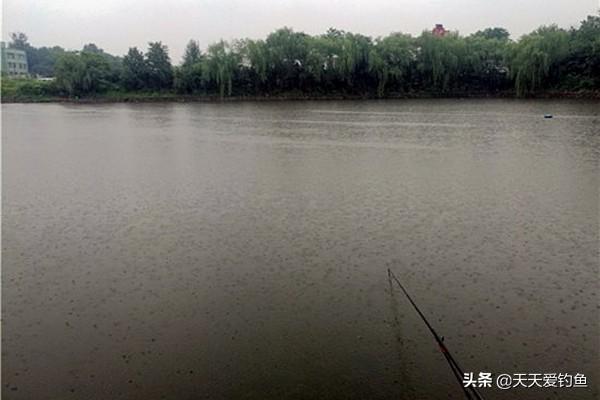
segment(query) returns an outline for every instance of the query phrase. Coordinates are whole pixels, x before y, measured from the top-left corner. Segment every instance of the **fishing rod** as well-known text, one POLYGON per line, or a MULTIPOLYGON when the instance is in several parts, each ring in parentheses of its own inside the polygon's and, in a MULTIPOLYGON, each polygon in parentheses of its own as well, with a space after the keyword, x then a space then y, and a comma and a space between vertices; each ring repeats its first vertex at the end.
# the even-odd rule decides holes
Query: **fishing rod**
POLYGON ((407 291, 392 271, 388 267, 388 276, 390 280, 393 279, 401 289, 421 318, 435 339, 442 353, 446 359, 454 374, 460 386, 462 387, 467 399, 484 400, 481 395, 473 386, 465 387, 463 383, 463 378, 465 375, 461 367, 460 367, 443 342, 444 338, 440 337, 413 300, 407 291))

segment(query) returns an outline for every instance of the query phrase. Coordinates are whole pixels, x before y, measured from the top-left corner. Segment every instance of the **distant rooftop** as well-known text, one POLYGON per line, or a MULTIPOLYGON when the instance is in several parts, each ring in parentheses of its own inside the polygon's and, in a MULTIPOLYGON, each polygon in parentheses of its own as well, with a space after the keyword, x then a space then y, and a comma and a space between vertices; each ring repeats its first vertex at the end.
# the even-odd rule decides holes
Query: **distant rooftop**
POLYGON ((446 35, 448 31, 444 28, 443 24, 435 24, 435 26, 433 30, 432 29, 432 34, 435 36, 441 37, 446 35))

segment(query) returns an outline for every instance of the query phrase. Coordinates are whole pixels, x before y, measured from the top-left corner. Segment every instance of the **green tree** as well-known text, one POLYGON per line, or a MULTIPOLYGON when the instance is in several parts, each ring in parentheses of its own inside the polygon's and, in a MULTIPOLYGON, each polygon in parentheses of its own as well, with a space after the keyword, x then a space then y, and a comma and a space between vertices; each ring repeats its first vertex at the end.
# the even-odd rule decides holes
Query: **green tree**
POLYGON ((508 41, 510 37, 510 33, 505 28, 497 27, 492 28, 487 28, 483 30, 478 31, 471 36, 480 37, 486 39, 493 39, 501 41, 508 41))
POLYGON ((569 34, 564 30, 553 25, 548 27, 542 27, 530 34, 522 37, 513 49, 511 60, 511 73, 515 80, 515 89, 519 96, 548 88, 559 79, 561 64, 568 55, 569 47, 569 34))
POLYGON ((597 16, 588 16, 586 20, 582 21, 580 27, 570 31, 570 45, 569 54, 564 63, 564 75, 561 79, 561 84, 566 89, 600 89, 600 14, 597 16))
POLYGON ((160 42, 150 42, 146 56, 147 79, 146 83, 149 88, 161 90, 171 88, 173 81, 173 71, 168 52, 168 48, 160 42))
POLYGON ((197 92, 203 89, 204 85, 202 61, 203 57, 197 41, 191 40, 187 44, 183 59, 183 61, 181 66, 174 69, 174 80, 173 85, 176 91, 180 93, 192 93, 197 92))
POLYGON ((21 50, 26 50, 31 46, 28 42, 28 38, 26 34, 21 32, 14 32, 10 34, 11 38, 11 40, 10 47, 21 50))
POLYGON ((148 70, 143 53, 134 47, 128 49, 127 55, 123 59, 123 65, 121 77, 121 80, 123 87, 129 90, 138 90, 145 89, 148 78, 148 70))
POLYGON ((301 88, 305 76, 303 75, 304 69, 307 59, 308 49, 307 45, 308 41, 308 37, 305 33, 295 32, 290 28, 284 27, 268 35, 266 40, 266 44, 269 54, 269 77, 272 89, 281 90, 288 90, 301 88))
POLYGON ((409 69, 416 59, 416 50, 413 39, 408 35, 400 33, 395 33, 383 38, 377 39, 369 57, 370 70, 376 75, 377 85, 377 93, 379 97, 383 96, 389 81, 394 79, 398 89, 406 89, 407 82, 403 82, 403 79, 409 75, 409 69))
POLYGON ((97 54, 103 54, 104 52, 102 49, 98 48, 99 47, 95 44, 93 43, 89 43, 84 45, 82 51, 85 52, 97 54))
MULTIPOLYGON (((495 92, 507 89, 510 84, 507 57, 511 44, 507 39, 508 35, 484 34, 479 34, 479 32, 465 38, 466 51, 461 79, 463 88, 469 90, 495 92)), ((489 32, 487 29, 482 32, 489 32)))
POLYGON ((173 85, 176 91, 180 93, 197 93, 203 90, 205 85, 204 76, 204 67, 202 62, 198 62, 194 64, 177 67, 174 68, 174 81, 173 85))
POLYGON ((86 44, 80 53, 67 52, 59 47, 38 49, 29 44, 25 34, 13 33, 11 46, 26 49, 31 73, 50 76, 56 72, 60 89, 72 95, 98 92, 114 86, 116 82, 128 90, 175 90, 180 93, 218 93, 222 96, 295 92, 330 94, 376 94, 380 97, 411 91, 446 94, 471 92, 490 93, 513 90, 520 96, 548 90, 600 90, 600 15, 586 17, 580 26, 566 31, 555 26, 541 27, 513 42, 507 29, 496 27, 487 28, 465 37, 453 32, 440 37, 426 31, 418 37, 396 33, 373 40, 367 36, 330 28, 325 34, 313 36, 284 27, 269 34, 265 40, 236 40, 229 43, 221 41, 210 46, 204 55, 197 42, 192 40, 187 44, 181 65, 175 68, 171 66, 167 48, 160 42, 150 43, 146 55, 132 47, 124 58, 111 56, 93 43, 86 44))
POLYGON ((56 75, 56 81, 58 88, 63 90, 70 95, 84 95, 101 92, 105 90, 110 86, 110 82, 108 78, 110 74, 110 68, 108 62, 100 55, 86 52, 76 53, 64 53, 57 61, 55 69, 56 75))
POLYGON ((254 92, 257 93, 263 91, 268 78, 270 62, 268 49, 266 43, 262 40, 256 40, 246 39, 239 42, 239 54, 241 63, 249 69, 249 79, 251 82, 254 92))
POLYGON ((45 77, 50 77, 54 76, 54 67, 58 58, 65 53, 64 49, 58 46, 52 47, 42 47, 40 48, 30 47, 26 50, 28 61, 28 66, 30 74, 35 75, 39 75, 45 77))
POLYGON ((325 34, 317 37, 310 38, 309 43, 308 55, 311 68, 320 78, 320 84, 324 84, 327 88, 338 91, 352 92, 358 90, 366 90, 370 82, 370 67, 369 58, 372 53, 373 44, 370 38, 362 35, 346 32, 331 27, 325 34))
POLYGON ((370 38, 361 34, 343 33, 341 43, 336 46, 339 48, 338 70, 341 75, 345 77, 346 84, 352 88, 358 85, 365 89, 365 84, 367 81, 370 68, 369 57, 372 53, 371 50, 373 45, 370 38))
POLYGON ((182 66, 191 66, 195 64, 200 62, 202 56, 200 48, 198 42, 194 40, 190 40, 187 45, 184 53, 182 66))
POLYGON ((335 69, 338 56, 332 46, 332 41, 325 36, 309 37, 308 50, 306 57, 304 67, 314 86, 322 90, 330 89, 335 77, 335 69))
POLYGON ((454 32, 442 37, 433 36, 430 32, 424 32, 418 39, 418 44, 420 47, 417 58, 418 69, 422 79, 423 89, 441 92, 446 92, 459 88, 462 69, 465 64, 466 46, 464 39, 454 32))
POLYGON ((112 82, 117 83, 119 80, 122 73, 122 58, 114 56, 106 52, 93 43, 89 43, 83 46, 82 53, 94 54, 100 56, 105 59, 108 64, 110 68, 110 73, 108 79, 112 82))
POLYGON ((231 96, 233 88, 232 86, 235 72, 239 62, 239 55, 235 53, 227 42, 222 40, 208 47, 207 58, 204 67, 204 72, 207 80, 217 86, 220 97, 224 97, 226 95, 231 96))

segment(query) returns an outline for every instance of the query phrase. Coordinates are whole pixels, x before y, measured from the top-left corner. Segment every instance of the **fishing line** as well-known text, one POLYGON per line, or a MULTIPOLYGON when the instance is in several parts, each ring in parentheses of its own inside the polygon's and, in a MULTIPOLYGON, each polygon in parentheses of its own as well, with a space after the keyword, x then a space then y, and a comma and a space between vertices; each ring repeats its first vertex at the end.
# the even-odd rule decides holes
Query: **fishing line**
POLYGON ((484 400, 481 395, 473 386, 465 387, 463 383, 463 378, 465 375, 462 369, 446 347, 443 341, 443 337, 440 337, 423 314, 394 273, 388 268, 388 276, 391 282, 392 278, 401 289, 407 298, 424 322, 436 341, 441 351, 451 368, 455 377, 465 393, 467 399, 471 399, 484 400))

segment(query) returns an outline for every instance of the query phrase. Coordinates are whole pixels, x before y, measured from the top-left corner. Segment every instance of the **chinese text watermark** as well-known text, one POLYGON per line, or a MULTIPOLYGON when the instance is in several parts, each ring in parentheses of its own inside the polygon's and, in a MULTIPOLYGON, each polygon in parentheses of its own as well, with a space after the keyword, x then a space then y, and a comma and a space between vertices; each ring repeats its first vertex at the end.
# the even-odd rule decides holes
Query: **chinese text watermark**
POLYGON ((503 390, 518 388, 531 388, 535 387, 542 388, 587 388, 587 379, 585 375, 581 373, 569 374, 571 373, 515 373, 511 374, 503 373, 494 376, 491 372, 479 372, 477 375, 472 372, 464 373, 463 382, 463 387, 486 388, 496 387, 503 390))

